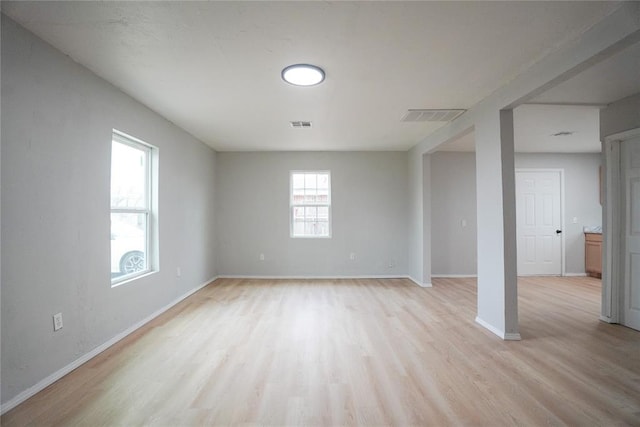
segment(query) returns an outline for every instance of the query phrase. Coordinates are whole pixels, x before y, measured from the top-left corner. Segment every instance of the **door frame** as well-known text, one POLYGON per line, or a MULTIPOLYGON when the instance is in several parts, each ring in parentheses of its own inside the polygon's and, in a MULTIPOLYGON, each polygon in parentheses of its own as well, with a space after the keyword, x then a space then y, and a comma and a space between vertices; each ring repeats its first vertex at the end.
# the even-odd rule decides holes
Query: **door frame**
MULTIPOLYGON (((515 175, 519 172, 552 172, 559 173, 560 179, 560 206, 561 228, 563 232, 561 234, 561 276, 566 276, 565 249, 565 214, 564 216, 565 208, 565 191, 564 168, 515 168, 515 175)), ((516 214, 516 230, 518 220, 516 214)), ((518 194, 516 189, 516 204, 518 194)))
POLYGON ((601 308, 600 320, 610 323, 620 323, 621 318, 620 312, 625 302, 624 281, 624 239, 622 239, 624 212, 622 208, 623 197, 621 193, 622 179, 622 161, 620 153, 623 142, 640 136, 640 127, 605 137, 602 143, 603 163, 604 168, 603 181, 604 196, 603 211, 603 262, 601 308))

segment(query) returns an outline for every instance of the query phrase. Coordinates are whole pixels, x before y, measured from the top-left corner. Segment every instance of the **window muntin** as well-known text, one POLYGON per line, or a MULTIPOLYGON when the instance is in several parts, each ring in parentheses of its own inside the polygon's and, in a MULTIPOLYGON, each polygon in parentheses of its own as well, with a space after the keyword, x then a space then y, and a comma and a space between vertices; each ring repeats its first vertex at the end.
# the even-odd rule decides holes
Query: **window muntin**
POLYGON ((118 132, 114 131, 112 138, 111 177, 111 277, 112 285, 118 284, 151 271, 150 258, 151 214, 151 153, 153 148, 141 141, 118 132))
POLYGON ((329 171, 292 171, 290 177, 290 229, 291 237, 316 238, 326 238, 331 237, 331 184, 329 171))

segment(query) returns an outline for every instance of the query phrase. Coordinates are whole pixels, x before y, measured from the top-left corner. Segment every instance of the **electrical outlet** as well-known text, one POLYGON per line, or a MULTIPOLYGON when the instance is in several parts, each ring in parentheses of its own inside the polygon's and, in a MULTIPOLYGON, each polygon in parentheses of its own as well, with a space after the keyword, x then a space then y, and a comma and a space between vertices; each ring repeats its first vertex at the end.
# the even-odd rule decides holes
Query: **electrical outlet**
POLYGON ((578 222, 578 218, 577 217, 573 217, 572 219, 572 223, 575 224, 579 223, 578 222))
POLYGON ((260 261, 264 261, 265 259, 265 255, 262 253, 260 253, 259 258, 260 261))
POLYGON ((176 277, 179 277, 177 278, 181 277, 181 267, 177 267, 176 270, 176 277))
POLYGON ((351 252, 350 255, 350 260, 352 260, 352 261, 356 259, 356 254, 353 252, 351 252))
POLYGON ((467 222, 466 219, 462 219, 461 222, 461 227, 463 228, 467 226, 467 222))
POLYGON ((63 322, 62 313, 58 313, 53 315, 54 331, 56 331, 60 330, 63 326, 63 322))

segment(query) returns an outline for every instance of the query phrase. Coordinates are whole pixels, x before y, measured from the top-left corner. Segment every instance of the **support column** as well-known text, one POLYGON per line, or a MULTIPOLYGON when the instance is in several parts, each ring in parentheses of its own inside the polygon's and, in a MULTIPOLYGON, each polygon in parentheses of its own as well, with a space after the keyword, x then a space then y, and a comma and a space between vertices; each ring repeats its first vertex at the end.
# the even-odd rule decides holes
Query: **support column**
POLYGON ((422 281, 424 287, 431 287, 431 262, 432 258, 431 249, 431 156, 428 154, 424 154, 422 159, 423 163, 423 199, 422 197, 423 205, 423 262, 422 281))
POLYGON ((475 124, 476 154, 477 216, 478 287, 478 310, 476 321, 480 324, 505 340, 520 340, 518 323, 517 296, 516 216, 515 199, 513 110, 487 112, 479 117, 475 124))

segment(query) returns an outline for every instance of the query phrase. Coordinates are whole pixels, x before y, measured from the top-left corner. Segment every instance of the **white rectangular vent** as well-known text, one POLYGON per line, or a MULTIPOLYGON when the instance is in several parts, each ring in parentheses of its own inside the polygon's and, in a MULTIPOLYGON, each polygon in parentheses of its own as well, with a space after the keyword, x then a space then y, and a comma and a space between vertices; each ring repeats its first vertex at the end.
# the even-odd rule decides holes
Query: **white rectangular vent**
POLYGON ((310 128, 312 127, 312 123, 309 121, 291 121, 290 123, 293 128, 310 128))
POLYGON ((409 109, 405 115, 401 119, 402 122, 448 122, 453 120, 466 111, 461 109, 448 110, 432 109, 409 109))

